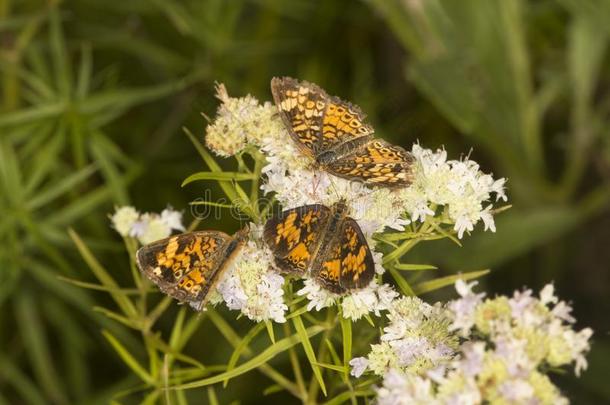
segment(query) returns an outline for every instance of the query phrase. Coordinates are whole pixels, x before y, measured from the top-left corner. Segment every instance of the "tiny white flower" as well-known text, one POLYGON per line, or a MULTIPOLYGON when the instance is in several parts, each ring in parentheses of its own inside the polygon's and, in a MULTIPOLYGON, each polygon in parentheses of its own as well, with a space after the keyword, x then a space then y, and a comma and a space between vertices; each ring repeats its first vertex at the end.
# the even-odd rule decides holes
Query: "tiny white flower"
POLYGON ((304 281, 304 287, 297 292, 297 295, 304 296, 309 300, 307 307, 308 311, 315 309, 317 312, 324 308, 334 305, 339 296, 321 287, 315 280, 306 278, 304 281))
POLYGON ((376 311, 378 300, 373 288, 367 286, 367 288, 356 290, 345 296, 342 301, 341 305, 344 317, 349 319, 356 320, 369 313, 376 311))
POLYGON ((179 231, 184 232, 185 228, 182 223, 182 212, 174 210, 170 207, 165 209, 161 213, 160 218, 170 229, 179 231))
POLYGON ((455 284, 456 289, 461 298, 453 301, 449 303, 448 307, 451 311, 453 317, 453 321, 450 327, 451 330, 459 330, 461 335, 465 337, 469 335, 471 330, 475 323, 475 309, 482 301, 485 294, 475 294, 471 291, 473 286, 477 285, 477 282, 466 283, 462 279, 458 279, 455 284))
POLYGON ((534 391, 532 387, 528 382, 521 379, 514 379, 516 380, 511 380, 501 383, 498 390, 504 399, 510 403, 527 403, 533 399, 534 391))
POLYGON ((140 215, 134 207, 128 206, 122 206, 124 207, 117 208, 111 218, 111 221, 114 228, 121 236, 129 236, 131 229, 137 221, 140 215))
POLYGON ((369 362, 365 357, 357 357, 352 359, 349 363, 352 368, 350 372, 351 375, 357 378, 358 378, 367 370, 369 362))
POLYGON ((167 238, 171 233, 170 227, 156 214, 147 214, 140 215, 140 219, 131 227, 130 236, 137 237, 141 244, 146 245, 161 239, 167 238))

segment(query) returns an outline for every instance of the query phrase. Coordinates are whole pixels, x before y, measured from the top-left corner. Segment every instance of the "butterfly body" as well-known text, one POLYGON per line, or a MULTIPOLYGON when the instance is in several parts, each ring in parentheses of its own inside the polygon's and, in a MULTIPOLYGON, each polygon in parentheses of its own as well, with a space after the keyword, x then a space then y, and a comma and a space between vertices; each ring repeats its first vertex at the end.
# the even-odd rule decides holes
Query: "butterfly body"
POLYGON ((308 205, 286 210, 266 223, 264 231, 264 239, 274 253, 276 265, 284 272, 302 275, 307 273, 326 289, 341 294, 353 289, 363 288, 369 284, 375 273, 374 262, 366 240, 355 220, 347 216, 347 207, 344 202, 339 202, 330 207, 319 204, 308 205))
POLYGON ((202 310, 207 302, 209 292, 215 287, 224 272, 238 253, 241 247, 245 242, 248 232, 245 228, 233 236, 217 231, 197 231, 178 235, 154 242, 139 249, 136 255, 136 262, 141 272, 154 283, 166 294, 182 302, 187 302, 197 310, 202 310))
POLYGON ((320 87, 312 83, 286 77, 272 79, 271 86, 274 99, 284 123, 301 152, 311 157, 320 168, 334 175, 352 180, 362 181, 366 184, 390 187, 408 186, 411 182, 413 157, 404 149, 374 137, 374 129, 364 122, 366 116, 358 107, 335 97, 330 96, 320 87))

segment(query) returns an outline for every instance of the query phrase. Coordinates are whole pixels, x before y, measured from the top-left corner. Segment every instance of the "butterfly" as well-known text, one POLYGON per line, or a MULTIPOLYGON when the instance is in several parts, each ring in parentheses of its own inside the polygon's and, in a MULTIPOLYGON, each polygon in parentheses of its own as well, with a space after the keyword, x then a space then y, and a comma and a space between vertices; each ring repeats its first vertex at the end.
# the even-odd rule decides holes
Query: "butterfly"
POLYGON ((220 231, 199 231, 181 234, 157 241, 142 247, 136 252, 136 263, 141 272, 155 284, 166 294, 182 302, 186 302, 200 312, 206 304, 209 292, 214 288, 223 273, 238 253, 245 242, 248 234, 248 229, 242 229, 232 236, 220 231))
POLYGON ((276 265, 282 272, 301 275, 307 273, 323 287, 335 293, 341 294, 350 290, 362 288, 369 284, 375 273, 375 266, 371 252, 359 226, 355 220, 347 216, 347 206, 343 200, 330 207, 319 204, 308 205, 286 210, 266 222, 263 234, 263 238, 274 254, 276 265))
POLYGON ((330 96, 317 85, 287 77, 281 78, 271 79, 271 89, 276 106, 285 125, 301 151, 315 160, 318 166, 331 174, 351 180, 358 180, 370 185, 390 187, 408 186, 412 181, 413 156, 405 150, 373 136, 374 131, 372 127, 364 122, 366 116, 358 107, 336 97, 330 96))

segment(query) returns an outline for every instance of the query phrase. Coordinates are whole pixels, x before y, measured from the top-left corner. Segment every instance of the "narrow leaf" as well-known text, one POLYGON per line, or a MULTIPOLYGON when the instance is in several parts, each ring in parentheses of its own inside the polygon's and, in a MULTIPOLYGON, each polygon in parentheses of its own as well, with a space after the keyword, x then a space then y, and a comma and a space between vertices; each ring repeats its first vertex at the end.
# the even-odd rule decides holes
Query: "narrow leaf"
POLYGON ((306 330, 302 320, 300 316, 297 316, 292 319, 299 339, 300 339, 304 350, 312 368, 314 374, 325 396, 326 394, 326 389, 320 368, 318 367, 315 353, 310 341, 306 330))
POLYGON ((459 279, 465 280, 469 280, 477 278, 489 273, 489 268, 484 270, 476 271, 443 277, 433 280, 420 283, 413 287, 413 291, 418 295, 419 295, 442 288, 447 286, 452 285, 459 279))
MULTIPOLYGON (((272 345, 250 360, 233 369, 229 372, 225 372, 212 377, 197 381, 172 387, 172 389, 180 390, 196 388, 213 384, 223 381, 227 379, 236 377, 265 364, 277 355, 287 350, 300 342, 300 336, 294 335, 283 339, 272 345)), ((314 336, 326 329, 320 326, 312 326, 306 330, 306 334, 307 338, 314 336)))
POLYGON ((349 370, 348 364, 352 357, 352 325, 351 320, 345 318, 341 315, 339 318, 341 326, 343 345, 343 365, 345 369, 345 376, 346 378, 349 370))
POLYGON ((398 263, 394 265, 394 268, 398 270, 409 271, 431 270, 435 270, 438 269, 436 266, 423 264, 408 264, 398 263))
MULTIPOLYGON (((252 340, 262 331, 264 327, 264 323, 258 323, 243 337, 235 349, 228 362, 227 367, 227 371, 230 371, 234 368, 245 349, 246 349, 252 340)), ((227 388, 226 387, 229 381, 228 379, 223 382, 223 387, 227 388)))
POLYGON ((399 288, 403 293, 404 294, 408 296, 414 296, 415 294, 413 290, 409 284, 404 278, 398 271, 391 267, 388 270, 396 282, 399 288))
POLYGON ((137 375, 145 382, 150 385, 154 385, 154 379, 147 372, 137 361, 131 354, 129 350, 124 347, 109 331, 103 330, 102 333, 115 350, 121 358, 130 368, 133 372, 137 375))
MULTIPOLYGON (((106 270, 97 260, 93 254, 74 230, 69 229, 68 232, 80 253, 82 257, 85 261, 98 280, 105 286, 112 289, 119 289, 119 286, 106 270)), ((120 293, 109 291, 113 299, 125 314, 130 317, 137 317, 137 311, 131 301, 124 295, 120 293)))
POLYGON ((205 180, 224 181, 250 181, 255 179, 255 175, 250 173, 230 172, 199 172, 191 175, 184 180, 181 185, 183 187, 186 185, 195 181, 205 180))

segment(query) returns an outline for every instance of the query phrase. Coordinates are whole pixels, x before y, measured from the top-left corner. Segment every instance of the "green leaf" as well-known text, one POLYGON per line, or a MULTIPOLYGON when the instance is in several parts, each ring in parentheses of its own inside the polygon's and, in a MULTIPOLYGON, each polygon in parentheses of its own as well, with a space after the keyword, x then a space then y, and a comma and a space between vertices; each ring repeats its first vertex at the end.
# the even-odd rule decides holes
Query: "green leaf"
POLYGON ((263 396, 267 396, 272 394, 274 393, 281 392, 283 389, 280 385, 276 384, 274 384, 268 387, 263 390, 263 396))
POLYGON ((70 65, 66 49, 65 38, 62 30, 60 17, 58 9, 59 8, 53 7, 50 13, 50 46, 51 54, 55 76, 55 82, 62 97, 62 98, 66 99, 70 96, 71 90, 71 65, 70 65))
POLYGON ((51 352, 51 347, 38 309, 35 302, 30 293, 26 293, 22 292, 17 298, 16 305, 16 319, 18 323, 21 338, 28 349, 26 353, 28 356, 39 386, 41 387, 47 397, 54 402, 59 403, 67 403, 66 397, 63 391, 63 380, 58 373, 51 352))
POLYGON ((89 44, 83 44, 81 47, 81 56, 78 73, 76 84, 76 95, 77 99, 81 100, 85 98, 89 92, 91 79, 92 75, 92 64, 93 66, 91 47, 89 44))
POLYGON ((72 190, 75 186, 88 178, 97 170, 94 164, 88 166, 67 176, 56 183, 53 183, 44 190, 38 192, 33 198, 28 201, 27 206, 28 210, 35 210, 47 204, 67 192, 72 190))
POLYGON ((313 348, 309 339, 309 335, 306 330, 302 320, 300 316, 295 316, 293 320, 298 337, 301 341, 303 348, 311 366, 314 374, 325 396, 326 394, 326 389, 320 368, 318 367, 315 353, 313 348))
POLYGON ((398 270, 405 271, 412 271, 431 270, 435 270, 439 268, 437 267, 432 265, 420 264, 408 264, 398 263, 393 266, 393 267, 398 270))
POLYGON ((324 403, 324 405, 339 405, 347 403, 348 400, 353 397, 369 397, 375 395, 374 391, 370 390, 359 390, 354 392, 350 391, 344 392, 338 395, 334 398, 324 403))
POLYGON ((409 284, 404 278, 398 271, 391 267, 390 268, 389 266, 388 271, 392 276, 400 289, 404 295, 409 296, 413 296, 417 295, 415 293, 409 284))
POLYGON ((131 354, 129 350, 124 347, 111 333, 104 329, 102 332, 103 335, 108 341, 128 367, 146 383, 149 385, 154 385, 155 382, 153 378, 138 362, 131 354))
MULTIPOLYGON (((296 345, 301 341, 301 336, 294 335, 280 340, 263 351, 258 355, 235 368, 229 372, 225 372, 209 378, 185 384, 178 385, 170 388, 177 390, 182 390, 196 388, 205 386, 221 382, 227 379, 233 378, 264 365, 277 355, 287 350, 296 345)), ((320 326, 312 326, 306 330, 306 334, 307 338, 314 336, 326 329, 320 326)))
MULTIPOLYGON (((217 173, 222 173, 223 171, 221 167, 217 163, 215 160, 209 153, 200 143, 195 136, 191 133, 189 129, 183 126, 183 130, 189 138, 200 155, 206 164, 212 172, 217 173)), ((220 181, 219 184, 226 196, 233 202, 237 200, 237 195, 234 190, 231 186, 230 182, 220 181)))
POLYGON ((267 320, 264 321, 264 322, 270 339, 272 343, 275 343, 275 336, 274 331, 273 324, 271 321, 267 320))
POLYGON ((5 139, 0 138, 0 186, 3 191, 4 197, 14 205, 18 205, 22 202, 23 196, 22 179, 20 167, 13 145, 11 144, 5 139))
MULTIPOLYGON (((230 371, 234 368, 243 352, 248 346, 253 339, 262 331, 265 326, 265 323, 258 323, 243 337, 235 349, 228 362, 227 367, 227 371, 230 371)), ((226 387, 229 381, 228 379, 223 382, 223 387, 227 388, 226 387)))
POLYGON ((82 113, 95 115, 103 112, 109 109, 119 114, 134 106, 153 101, 167 96, 177 92, 183 89, 195 81, 196 77, 185 77, 183 79, 155 85, 136 88, 124 88, 117 90, 109 90, 91 95, 85 99, 79 104, 79 108, 82 113))
POLYGON ((120 323, 125 326, 135 330, 140 330, 144 328, 144 323, 140 320, 136 319, 132 319, 105 308, 104 307, 94 306, 93 310, 102 314, 108 318, 120 323))
POLYGON ((326 368, 331 370, 336 371, 340 373, 345 374, 348 372, 348 368, 347 368, 344 366, 340 366, 327 363, 316 363, 316 365, 321 367, 326 368))
POLYGON ((120 289, 118 285, 101 264, 97 260, 93 254, 74 230, 70 229, 67 231, 75 244, 80 254, 96 277, 104 286, 115 291, 110 291, 110 294, 114 300, 121 309, 128 317, 135 318, 137 317, 137 311, 130 300, 123 294, 116 291, 120 289))
POLYGON ((29 379, 31 378, 18 367, 2 355, 0 355, 0 375, 3 381, 7 382, 9 386, 13 388, 27 403, 34 405, 43 405, 48 404, 48 401, 40 390, 39 386, 29 379))
POLYGON ((191 175, 184 180, 181 185, 182 187, 195 181, 205 180, 224 181, 251 181, 256 179, 255 174, 250 173, 230 172, 226 171, 224 172, 201 172, 195 173, 191 175))
POLYGON ((57 167, 58 160, 58 156, 65 143, 65 138, 63 130, 60 128, 49 136, 49 141, 45 143, 44 147, 41 147, 33 157, 32 167, 25 186, 25 191, 27 195, 31 195, 34 191, 51 172, 51 171, 57 167))
MULTIPOLYGON (((225 194, 234 205, 236 205, 251 218, 256 219, 259 215, 254 211, 248 196, 238 183, 231 181, 225 181, 223 180, 218 182, 218 183, 225 194)), ((188 128, 183 127, 183 131, 185 132, 212 173, 222 173, 224 172, 215 160, 203 146, 198 141, 188 128)))
POLYGON ((129 205, 129 199, 126 187, 126 184, 114 162, 110 159, 109 154, 104 147, 105 143, 98 142, 98 139, 106 137, 101 133, 97 131, 94 135, 90 144, 91 152, 96 162, 99 166, 108 186, 109 186, 112 191, 114 200, 117 205, 129 205))
POLYGON ((345 372, 345 378, 348 378, 349 370, 349 362, 352 358, 352 325, 351 320, 344 318, 342 314, 339 317, 342 332, 343 352, 343 365, 345 372))
POLYGON ((43 120, 52 117, 56 116, 64 112, 67 106, 66 101, 53 101, 48 103, 35 106, 35 107, 24 108, 15 112, 0 114, 0 128, 9 126, 13 126, 30 123, 43 120))
POLYGON ((142 293, 140 290, 133 288, 128 289, 122 288, 117 288, 107 287, 102 285, 91 283, 81 281, 62 276, 57 276, 57 279, 68 283, 82 288, 100 291, 111 292, 119 293, 127 295, 134 295, 142 293))
POLYGON ((215 391, 213 387, 208 387, 207 390, 208 396, 208 400, 210 405, 219 405, 218 399, 216 395, 215 391))
POLYGON ((209 307, 206 312, 210 319, 225 338, 233 347, 237 348, 242 340, 240 337, 226 321, 223 317, 218 314, 217 311, 209 307))
POLYGON ((434 280, 423 282, 418 284, 413 287, 415 294, 419 295, 439 289, 454 284, 457 280, 461 279, 465 281, 477 278, 489 273, 488 269, 485 270, 475 271, 454 275, 438 278, 434 280))

